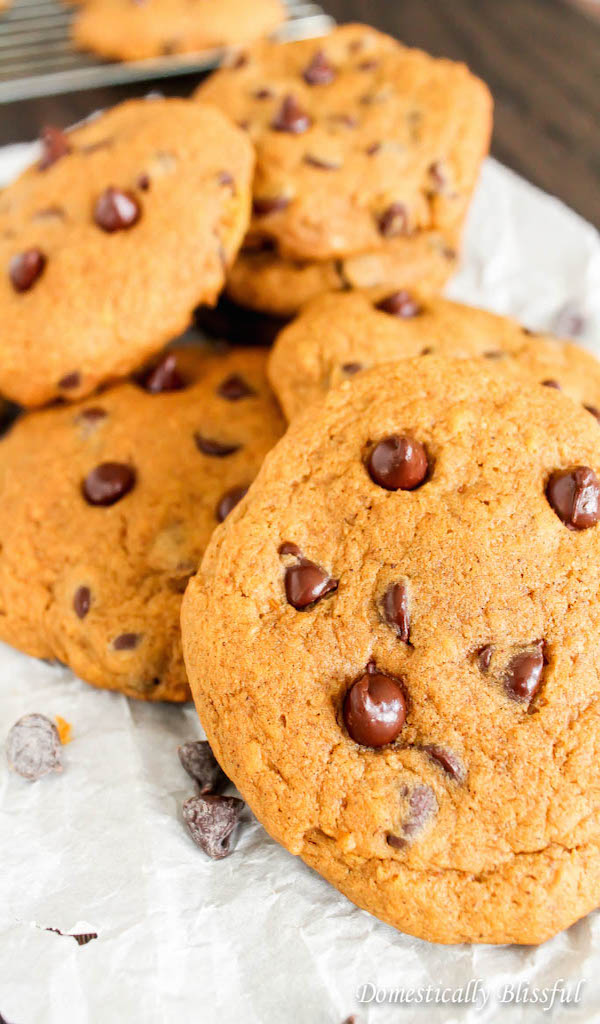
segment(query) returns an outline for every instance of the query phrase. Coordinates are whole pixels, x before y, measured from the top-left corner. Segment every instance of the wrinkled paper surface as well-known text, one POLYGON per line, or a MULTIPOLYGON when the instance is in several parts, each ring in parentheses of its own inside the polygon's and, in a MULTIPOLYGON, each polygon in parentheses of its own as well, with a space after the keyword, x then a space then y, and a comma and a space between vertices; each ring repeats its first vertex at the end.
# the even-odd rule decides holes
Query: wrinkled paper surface
MULTIPOLYGON (((30 784, 10 772, 0 751, 0 1015, 10 1024, 217 1024, 339 1024, 354 1012, 357 1024, 483 1022, 534 1020, 588 1021, 600 1017, 600 917, 596 912, 540 948, 432 945, 398 933, 355 907, 300 862, 271 841, 246 808, 233 855, 213 863, 192 843, 182 822, 181 804, 195 789, 176 757, 177 744, 203 736, 193 708, 146 705, 81 684, 68 670, 36 661, 0 645, 0 743, 15 720, 29 711, 61 716, 73 724, 73 741, 64 748, 64 771, 30 784), (580 1003, 544 1012, 535 1004, 499 1004, 504 984, 549 987, 561 979, 580 987, 580 1003), (432 986, 430 997, 458 999, 470 981, 472 1003, 375 1003, 375 992, 432 986), (46 928, 69 933, 98 932, 98 938, 83 946, 46 928)), ((600 240, 593 227, 492 160, 486 163, 469 220, 464 267, 448 289, 452 297, 520 316, 528 326, 573 335, 600 354, 600 240)), ((0 180, 13 174, 32 151, 17 147, 0 153, 0 180)))

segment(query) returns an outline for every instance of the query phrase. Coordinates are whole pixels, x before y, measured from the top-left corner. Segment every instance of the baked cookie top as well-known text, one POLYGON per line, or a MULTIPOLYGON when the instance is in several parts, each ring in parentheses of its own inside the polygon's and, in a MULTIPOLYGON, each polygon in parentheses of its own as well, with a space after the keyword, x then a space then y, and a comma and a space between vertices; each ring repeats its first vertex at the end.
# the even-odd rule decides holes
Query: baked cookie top
POLYGON ((146 0, 136 3, 131 0, 87 0, 72 26, 72 36, 79 47, 92 50, 106 57, 127 60, 139 60, 168 54, 191 53, 207 49, 249 43, 272 31, 285 20, 286 12, 282 0, 200 0, 146 0))
POLYGON ((215 302, 248 223, 253 154, 247 138, 218 111, 182 99, 128 101, 66 135, 53 129, 44 134, 41 160, 0 194, 0 310, 4 334, 0 351, 0 393, 26 406, 40 405, 58 397, 72 400, 89 394, 99 383, 128 373, 188 326, 193 308, 200 302, 215 302))
POLYGON ((492 108, 489 91, 464 65, 432 58, 366 26, 353 24, 339 27, 326 37, 281 44, 264 42, 247 51, 202 84, 196 94, 199 100, 214 103, 248 131, 257 151, 252 232, 275 240, 283 256, 314 260, 374 249, 384 240, 424 229, 455 230, 462 222, 490 136, 492 108))
POLYGON ((200 717, 218 761, 273 837, 307 861, 357 903, 404 931, 435 941, 541 942, 600 903, 600 601, 600 432, 594 419, 557 390, 535 386, 475 363, 432 356, 377 368, 345 383, 295 421, 269 456, 249 493, 211 540, 198 575, 190 582, 182 607, 184 654, 200 717))
POLYGON ((494 367, 500 367, 550 387, 559 388, 600 420, 600 362, 578 344, 546 335, 533 333, 513 319, 443 299, 401 290, 384 296, 375 304, 363 294, 325 295, 311 302, 296 320, 279 334, 269 362, 270 379, 286 416, 291 419, 333 387, 355 374, 378 365, 427 353, 460 358, 484 357, 494 367))
POLYGON ((75 405, 56 407, 24 416, 0 442, 0 638, 34 656, 59 659, 90 683, 146 699, 186 700, 189 694, 181 653, 178 611, 189 576, 194 573, 214 527, 223 519, 256 474, 264 456, 283 431, 283 421, 266 379, 264 351, 241 349, 223 355, 192 347, 172 350, 138 377, 75 405))

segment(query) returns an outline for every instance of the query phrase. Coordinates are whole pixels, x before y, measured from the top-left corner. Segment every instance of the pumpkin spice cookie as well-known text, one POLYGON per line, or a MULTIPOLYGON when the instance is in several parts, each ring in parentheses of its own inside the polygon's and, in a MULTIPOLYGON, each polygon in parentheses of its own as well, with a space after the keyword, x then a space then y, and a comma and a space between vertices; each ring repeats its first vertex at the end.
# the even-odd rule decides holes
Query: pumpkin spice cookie
POLYGON ((215 302, 247 226, 253 157, 247 138, 218 112, 186 100, 129 101, 66 135, 52 128, 43 134, 41 160, 0 194, 0 307, 4 335, 0 352, 0 393, 26 406, 36 406, 57 398, 72 400, 85 396, 103 382, 128 373, 188 326, 193 309, 200 302, 215 302))
POLYGON ((184 655, 198 711, 216 758, 270 834, 360 905, 401 930, 437 942, 540 943, 600 903, 600 522, 600 434, 593 418, 556 389, 538 387, 483 363, 431 356, 381 366, 342 384, 295 421, 268 457, 246 498, 215 534, 182 603, 184 655))
POLYGON ((72 37, 77 47, 95 52, 105 57, 120 60, 141 60, 164 55, 194 53, 204 50, 249 43, 275 30, 285 20, 286 10, 281 0, 204 0, 87 0, 72 26, 72 37))
POLYGON ((600 421, 600 362, 578 344, 547 335, 535 334, 513 319, 436 297, 401 290, 383 296, 374 303, 361 294, 325 295, 309 304, 299 317, 279 334, 269 362, 270 379, 286 416, 291 419, 333 387, 359 372, 384 363, 431 353, 458 358, 484 358, 492 366, 518 374, 551 388, 561 389, 600 421))
POLYGON ((413 237, 422 231, 436 231, 451 239, 459 233, 490 137, 492 106, 488 89, 461 64, 430 57, 364 25, 344 25, 324 37, 281 44, 263 41, 209 77, 195 93, 199 100, 216 105, 247 130, 257 150, 251 237, 272 239, 283 259, 318 261, 372 251, 393 238, 413 237))
POLYGON ((217 523, 223 520, 255 476, 263 458, 284 430, 282 419, 266 380, 264 351, 239 349, 223 356, 191 347, 171 350, 137 377, 78 404, 26 414, 0 443, 0 638, 35 657, 60 659, 87 682, 147 700, 187 700, 189 693, 181 652, 179 613, 181 596, 217 523))

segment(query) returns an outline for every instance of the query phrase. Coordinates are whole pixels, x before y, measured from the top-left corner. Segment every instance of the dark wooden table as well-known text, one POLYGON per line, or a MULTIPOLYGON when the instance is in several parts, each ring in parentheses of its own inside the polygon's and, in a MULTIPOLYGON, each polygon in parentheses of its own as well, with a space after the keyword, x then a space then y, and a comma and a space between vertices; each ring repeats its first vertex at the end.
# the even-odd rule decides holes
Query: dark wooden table
MULTIPOLYGON (((368 22, 432 53, 466 61, 489 84, 497 101, 493 153, 502 161, 549 192, 555 193, 588 219, 600 226, 600 21, 564 0, 322 0, 323 5, 338 21, 359 20, 368 22)), ((147 83, 55 97, 0 108, 0 143, 32 138, 44 122, 66 125, 97 108, 148 90, 147 83)), ((156 87, 169 94, 187 95, 197 80, 188 76, 159 82, 156 87)))

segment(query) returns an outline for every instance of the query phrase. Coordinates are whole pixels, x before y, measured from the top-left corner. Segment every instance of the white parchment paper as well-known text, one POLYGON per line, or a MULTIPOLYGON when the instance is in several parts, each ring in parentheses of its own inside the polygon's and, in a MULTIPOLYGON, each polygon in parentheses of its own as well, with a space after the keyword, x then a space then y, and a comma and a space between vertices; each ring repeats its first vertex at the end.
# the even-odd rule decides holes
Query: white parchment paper
MULTIPOLYGON (((0 1015, 10 1024, 218 1024, 338 1024, 354 1013, 357 1024, 550 1021, 600 1020, 600 916, 595 913, 540 948, 438 947, 400 934, 356 908, 301 863, 271 842, 247 809, 233 856, 211 863, 189 838, 181 820, 181 803, 195 789, 177 761, 177 744, 203 735, 193 708, 149 706, 91 688, 75 679, 68 670, 38 662, 0 645, 0 744, 15 719, 30 711, 62 716, 73 724, 73 740, 64 750, 65 771, 31 784, 9 773, 0 753, 0 1015), (579 1002, 547 1004, 501 1002, 504 986, 552 987, 563 982, 579 1002), (46 928, 67 932, 98 932, 98 938, 83 946, 46 928), (469 1004, 425 1000, 459 998, 470 981, 469 1004), (375 1001, 397 990, 405 1002, 375 1001)), ((572 334, 600 353, 600 240, 593 227, 492 160, 487 162, 470 216, 464 267, 449 289, 451 296, 519 316, 530 326, 572 334)), ((0 151, 0 179, 10 177, 32 150, 0 151)))

